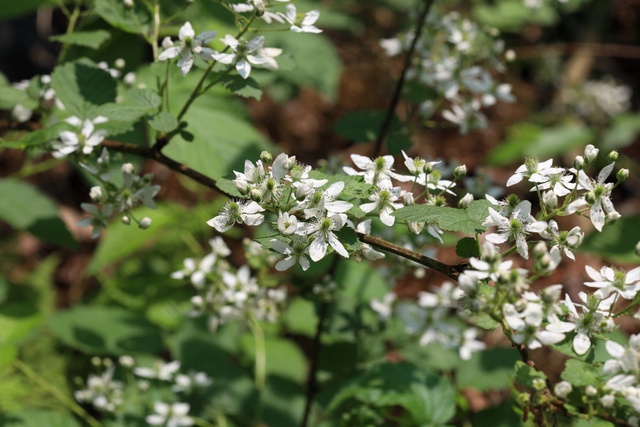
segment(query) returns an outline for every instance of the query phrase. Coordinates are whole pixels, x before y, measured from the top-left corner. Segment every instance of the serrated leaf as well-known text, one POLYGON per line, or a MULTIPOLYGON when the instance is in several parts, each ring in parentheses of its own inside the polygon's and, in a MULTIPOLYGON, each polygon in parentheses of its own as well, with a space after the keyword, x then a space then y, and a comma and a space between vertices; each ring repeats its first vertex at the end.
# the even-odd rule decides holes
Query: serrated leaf
POLYGON ((149 109, 157 109, 160 105, 162 101, 161 97, 157 93, 153 91, 148 89, 144 89, 136 88, 128 92, 128 96, 130 100, 134 102, 140 106, 149 109))
POLYGON ((179 124, 175 116, 169 113, 165 112, 159 112, 151 117, 149 121, 149 125, 159 132, 167 133, 177 128, 179 124))
POLYGON ((474 320, 475 324, 479 327, 486 330, 492 330, 500 326, 500 323, 494 320, 489 314, 485 313, 480 313, 474 320))
POLYGON ((585 387, 589 385, 598 386, 601 382, 600 370, 591 363, 587 363, 577 359, 571 359, 566 362, 565 368, 561 374, 561 378, 575 387, 585 387))
POLYGON ((114 102, 117 94, 116 89, 116 81, 104 70, 87 60, 80 60, 73 62, 69 62, 57 67, 51 76, 51 86, 56 91, 56 95, 70 113, 82 119, 95 117, 100 106, 107 103, 114 102))
POLYGON ((16 142, 20 148, 26 148, 33 147, 44 144, 52 140, 58 139, 60 132, 65 130, 70 131, 76 131, 75 127, 68 123, 63 121, 50 126, 47 126, 41 129, 29 133, 16 142))
POLYGON ((436 223, 439 218, 449 210, 453 210, 452 208, 440 207, 436 206, 415 204, 413 205, 407 206, 393 212, 392 215, 399 219, 409 222, 415 222, 436 223))
POLYGON ((488 208, 493 205, 486 200, 476 200, 471 203, 467 209, 446 208, 447 210, 438 220, 438 226, 444 230, 451 231, 456 231, 471 235, 478 233, 482 233, 488 229, 482 224, 488 215, 488 208))
POLYGON ((28 97, 25 91, 9 86, 0 87, 0 109, 11 109, 16 105, 29 98, 28 97))
POLYGON ((246 197, 241 195, 231 180, 223 178, 216 180, 216 182, 217 186, 223 191, 227 194, 232 196, 235 197, 241 198, 246 197))
POLYGON ((152 15, 143 2, 134 2, 132 7, 126 6, 124 2, 120 0, 95 0, 96 12, 106 21, 112 25, 127 32, 140 34, 149 32, 152 19, 152 15))
POLYGON ((456 253, 459 257, 464 258, 469 258, 473 257, 478 258, 480 257, 480 248, 478 242, 474 238, 468 237, 464 237, 457 242, 456 247, 456 253))
POLYGON ((533 383, 535 379, 539 379, 545 381, 547 377, 544 373, 536 370, 532 367, 528 365, 521 361, 516 361, 515 366, 516 372, 516 376, 515 381, 519 384, 523 386, 529 387, 533 387, 533 383))
POLYGON ((361 248, 361 243, 357 236, 352 228, 344 227, 335 233, 340 241, 348 252, 352 253, 355 252, 361 248))
POLYGON ((239 75, 228 75, 221 78, 220 81, 223 87, 235 94, 245 98, 253 98, 259 101, 262 95, 262 90, 258 84, 253 78, 249 77, 246 80, 239 75))
POLYGON ((99 49, 101 45, 111 37, 111 34, 105 30, 96 30, 94 31, 81 31, 68 34, 58 35, 49 37, 49 40, 56 41, 61 43, 88 47, 92 49, 99 49))
POLYGON ((107 117, 110 121, 133 122, 146 114, 148 109, 138 105, 117 103, 108 103, 101 106, 98 110, 98 114, 102 116, 107 117))
MULTIPOLYGON (((380 131, 380 127, 386 114, 386 111, 355 111, 347 114, 337 120, 333 127, 334 132, 346 139, 358 142, 368 142, 375 141, 380 131)), ((394 114, 390 128, 390 132, 394 132, 400 130, 400 122, 394 114)))
POLYGON ((107 136, 111 137, 123 134, 134 130, 134 122, 125 121, 109 120, 109 121, 95 125, 95 129, 98 130, 102 129, 107 131, 107 136))
POLYGON ((141 315, 121 308, 113 307, 85 306, 75 306, 74 308, 54 315, 49 321, 50 330, 55 336, 71 347, 90 354, 109 355, 139 354, 141 353, 154 354, 162 349, 162 338, 159 330, 141 315))

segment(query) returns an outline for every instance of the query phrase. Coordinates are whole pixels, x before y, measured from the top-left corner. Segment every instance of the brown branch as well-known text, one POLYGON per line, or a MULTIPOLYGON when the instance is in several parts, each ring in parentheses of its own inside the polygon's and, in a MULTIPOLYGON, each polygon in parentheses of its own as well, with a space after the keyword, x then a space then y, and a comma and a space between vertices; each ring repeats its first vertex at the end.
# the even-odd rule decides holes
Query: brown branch
POLYGON ((434 2, 434 0, 425 0, 425 4, 423 10, 418 18, 415 34, 409 49, 406 54, 405 60, 401 74, 396 86, 392 99, 388 107, 386 114, 382 123, 380 129, 376 142, 375 150, 373 156, 374 158, 378 156, 382 149, 382 145, 388 132, 398 103, 401 95, 407 72, 411 64, 413 55, 425 23, 425 21, 430 9, 434 2))
POLYGON ((398 245, 389 242, 379 238, 356 231, 356 234, 361 242, 365 243, 380 249, 387 251, 420 264, 426 267, 443 274, 453 280, 457 281, 459 275, 468 268, 468 264, 464 263, 456 265, 448 265, 398 245))
POLYGON ((585 43, 554 43, 552 44, 518 47, 513 49, 518 59, 533 59, 541 57, 547 57, 568 55, 587 48, 589 55, 604 57, 613 57, 635 59, 640 59, 640 46, 617 44, 585 43))

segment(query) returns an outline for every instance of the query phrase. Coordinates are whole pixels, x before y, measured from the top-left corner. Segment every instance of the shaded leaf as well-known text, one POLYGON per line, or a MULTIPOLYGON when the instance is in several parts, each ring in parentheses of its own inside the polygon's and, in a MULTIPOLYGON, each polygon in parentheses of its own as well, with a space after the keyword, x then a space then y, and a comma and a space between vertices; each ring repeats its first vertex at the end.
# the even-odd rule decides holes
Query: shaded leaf
POLYGON ((140 106, 145 108, 149 110, 153 109, 157 109, 160 105, 162 100, 159 94, 154 91, 147 89, 136 88, 129 91, 128 94, 129 99, 134 102, 140 106))
POLYGON ((76 131, 77 129, 69 123, 62 121, 46 127, 30 132, 15 143, 17 148, 26 148, 33 147, 44 144, 52 140, 57 140, 61 131, 76 131))
POLYGON ((529 387, 533 387, 534 380, 538 379, 546 381, 546 375, 542 372, 536 370, 532 367, 519 360, 515 362, 516 376, 515 381, 519 384, 523 386, 529 387))
POLYGON ((464 237, 457 242, 456 247, 456 254, 460 257, 465 258, 469 258, 473 257, 478 258, 480 257, 480 248, 478 242, 474 238, 468 237, 464 237))
POLYGON ((105 30, 96 30, 94 31, 80 31, 67 34, 58 35, 49 37, 49 40, 59 42, 65 44, 77 45, 79 46, 88 47, 92 49, 99 49, 101 45, 111 37, 111 34, 105 30))
POLYGON ((242 76, 235 74, 237 75, 228 75, 224 76, 219 80, 223 87, 235 94, 245 98, 253 98, 259 101, 262 95, 262 90, 258 84, 253 78, 249 77, 245 80, 242 76))
POLYGON ((152 22, 152 15, 143 2, 133 2, 133 7, 127 7, 122 0, 95 0, 96 11, 101 17, 112 25, 127 32, 134 33, 148 33, 152 22))
POLYGON ((178 122, 175 116, 169 113, 165 112, 160 112, 150 117, 149 125, 156 130, 160 132, 166 133, 172 131, 178 127, 178 122))
POLYGON ((111 121, 130 122, 134 122, 141 117, 146 114, 148 109, 135 104, 108 103, 101 106, 98 110, 98 114, 107 118, 111 121))
POLYGON ((587 363, 577 359, 570 359, 565 363, 565 368, 561 374, 561 378, 575 387, 585 387, 588 385, 592 385, 596 387, 602 382, 599 368, 590 363, 587 363))
MULTIPOLYGON (((346 139, 358 142, 366 142, 375 141, 380 132, 380 128, 387 111, 356 111, 347 114, 337 120, 333 127, 334 132, 346 139)), ((400 128, 400 122, 394 114, 390 128, 390 132, 398 131, 400 128)))
POLYGON ((582 245, 577 250, 581 252, 588 252, 597 254, 606 259, 617 262, 638 263, 640 259, 635 252, 635 247, 640 239, 640 216, 626 216, 617 221, 613 224, 606 225, 603 232, 598 232, 596 229, 586 236, 582 245))

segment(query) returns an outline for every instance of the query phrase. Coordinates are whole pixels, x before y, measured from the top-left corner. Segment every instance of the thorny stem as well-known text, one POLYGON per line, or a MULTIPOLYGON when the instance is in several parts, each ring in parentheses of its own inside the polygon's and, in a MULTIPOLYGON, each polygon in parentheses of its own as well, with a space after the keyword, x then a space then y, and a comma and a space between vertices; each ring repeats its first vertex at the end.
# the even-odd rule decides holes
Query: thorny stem
POLYGON ((385 117, 380 127, 380 131, 376 140, 376 144, 373 156, 374 158, 378 156, 382 149, 382 145, 389 131, 393 116, 401 96, 402 90, 406 77, 407 72, 411 64, 413 55, 425 23, 426 18, 431 7, 435 0, 425 0, 424 6, 423 10, 418 18, 415 34, 409 49, 406 54, 404 65, 399 79, 396 85, 395 91, 386 113, 385 117))
POLYGON ((82 407, 68 397, 58 389, 18 359, 15 359, 13 363, 15 367, 49 393, 55 397, 64 405, 74 412, 88 424, 92 427, 102 427, 102 424, 85 411, 82 407))

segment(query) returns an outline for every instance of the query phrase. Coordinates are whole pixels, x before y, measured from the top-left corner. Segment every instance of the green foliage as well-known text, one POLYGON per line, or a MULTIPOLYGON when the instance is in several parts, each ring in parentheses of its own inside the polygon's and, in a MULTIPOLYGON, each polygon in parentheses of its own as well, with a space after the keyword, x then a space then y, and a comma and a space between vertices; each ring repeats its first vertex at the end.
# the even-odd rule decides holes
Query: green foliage
POLYGON ((16 105, 28 99, 28 95, 25 91, 10 86, 0 87, 0 109, 11 109, 16 105))
POLYGON ((315 336, 317 324, 319 320, 317 315, 315 313, 315 308, 313 303, 307 300, 298 297, 290 301, 286 309, 282 314, 282 322, 288 332, 295 333, 311 337, 315 336))
POLYGON ((467 209, 458 209, 454 208, 425 205, 412 205, 404 207, 394 212, 393 215, 399 219, 411 222, 416 222, 435 223, 443 230, 460 232, 471 235, 482 233, 488 229, 482 224, 488 215, 488 208, 493 205, 486 200, 476 200, 471 203, 467 209))
POLYGON ((141 2, 134 2, 133 7, 129 8, 122 1, 116 0, 95 0, 96 12, 106 21, 115 27, 119 28, 127 32, 140 34, 142 33, 147 34, 153 21, 153 16, 147 7, 141 2))
POLYGON ((142 316, 125 309, 113 307, 87 306, 76 306, 71 309, 54 315, 50 320, 49 325, 52 333, 67 345, 71 347, 89 354, 104 355, 127 355, 144 353, 154 354, 162 350, 162 338, 158 329, 142 316))
POLYGON ((75 248, 77 244, 63 222, 58 216, 58 208, 52 200, 27 183, 12 179, 0 179, 0 218, 16 229, 28 231, 45 242, 75 248))
POLYGON ((52 36, 48 39, 52 41, 56 41, 61 43, 88 47, 92 49, 99 49, 103 43, 111 38, 111 34, 105 30, 96 30, 94 31, 79 31, 67 34, 52 36))
POLYGON ((116 82, 106 71, 101 69, 88 60, 80 60, 57 66, 51 77, 51 87, 56 90, 56 95, 70 113, 82 119, 95 117, 98 113, 98 109, 101 105, 111 102, 115 102, 116 94, 116 82))
POLYGON ((335 412, 340 408, 341 413, 345 407, 364 404, 372 405, 378 408, 391 408, 401 406, 417 425, 444 425, 455 414, 454 390, 450 383, 443 377, 420 369, 407 361, 394 364, 388 363, 378 365, 360 374, 340 390, 330 403, 329 410, 335 412))
POLYGON ((178 122, 175 116, 170 113, 164 112, 160 112, 150 117, 149 124, 154 129, 159 132, 167 133, 177 128, 178 126, 178 122))
POLYGON ((127 93, 128 98, 135 103, 140 106, 148 110, 153 110, 158 108, 161 104, 162 100, 160 96, 155 92, 151 90, 147 89, 136 88, 131 90, 127 93))
POLYGON ((44 426, 51 427, 80 427, 81 425, 76 421, 72 415, 49 411, 33 409, 28 409, 20 412, 8 414, 0 417, 0 424, 9 427, 40 427, 44 426))
POLYGON ((471 359, 460 364, 456 376, 458 386, 463 387, 472 387, 480 391, 507 389, 512 379, 514 362, 515 363, 521 359, 516 349, 511 348, 495 348, 487 350, 473 353, 471 359))
POLYGON ((542 372, 535 370, 534 368, 519 360, 515 362, 516 376, 515 381, 519 384, 526 387, 533 387, 534 381, 536 379, 546 381, 546 375, 542 372))
POLYGON ((601 383, 601 376, 600 369, 592 364, 583 362, 583 361, 576 359, 569 359, 566 363, 565 368, 560 377, 575 387, 586 387, 588 384, 596 387, 601 383))
POLYGON ((253 98, 260 102, 262 95, 262 90, 258 84, 253 78, 249 77, 245 80, 242 76, 233 74, 235 75, 227 75, 220 78, 220 84, 231 92, 244 98, 253 98))
POLYGON ((531 123, 521 123, 512 126, 508 131, 507 139, 493 150, 488 156, 485 164, 497 166, 510 164, 526 157, 536 157, 543 161, 547 158, 564 154, 575 148, 580 147, 592 142, 594 138, 594 134, 592 130, 583 125, 569 123, 551 127, 544 127, 531 123))
POLYGON ((605 152, 609 152, 611 150, 617 150, 625 148, 632 144, 636 139, 639 132, 640 134, 640 114, 634 113, 623 113, 614 117, 611 126, 606 129, 601 139, 598 143, 598 147, 605 152))
POLYGON ((99 115, 106 117, 111 121, 131 122, 135 121, 143 116, 147 113, 148 108, 135 104, 112 103, 108 103, 101 106, 98 111, 99 115))
POLYGON ((640 216, 626 216, 614 223, 606 226, 606 230, 602 233, 595 231, 586 236, 583 243, 577 250, 581 252, 594 253, 608 260, 616 262, 637 264, 639 259, 635 252, 635 247, 640 239, 640 216))
MULTIPOLYGON (((333 127, 334 132, 346 139, 358 142, 368 142, 375 141, 380 132, 380 128, 387 111, 356 111, 347 114, 336 121, 333 127)), ((394 114, 390 128, 391 132, 397 131, 401 128, 399 119, 394 114)))
POLYGON ((535 23, 545 25, 553 25, 559 18, 554 6, 548 3, 543 2, 540 7, 533 10, 525 5, 521 0, 499 0, 491 3, 485 2, 480 2, 473 8, 474 17, 481 23, 495 27, 501 30, 516 33, 520 31, 529 23, 535 23))
POLYGON ((457 241, 456 248, 456 254, 460 257, 465 258, 469 258, 473 257, 478 258, 480 257, 480 248, 478 242, 473 238, 469 237, 465 237, 457 241))
POLYGON ((19 148, 23 149, 35 147, 42 145, 52 140, 58 139, 61 131, 75 131, 75 128, 70 124, 63 121, 31 132, 22 137, 18 142, 13 144, 11 148, 19 148))

